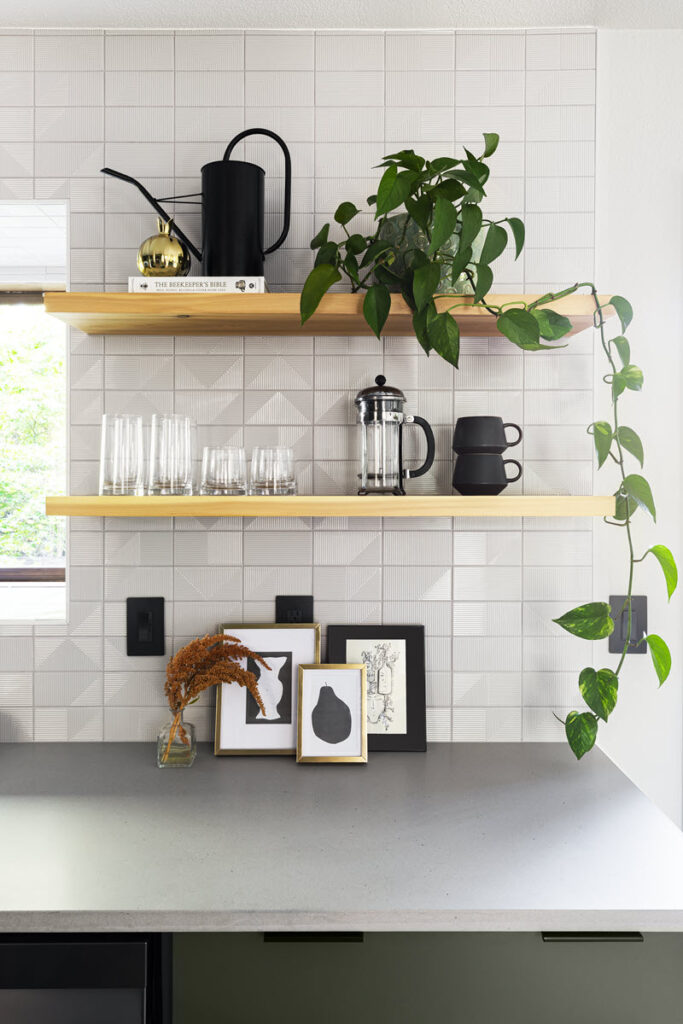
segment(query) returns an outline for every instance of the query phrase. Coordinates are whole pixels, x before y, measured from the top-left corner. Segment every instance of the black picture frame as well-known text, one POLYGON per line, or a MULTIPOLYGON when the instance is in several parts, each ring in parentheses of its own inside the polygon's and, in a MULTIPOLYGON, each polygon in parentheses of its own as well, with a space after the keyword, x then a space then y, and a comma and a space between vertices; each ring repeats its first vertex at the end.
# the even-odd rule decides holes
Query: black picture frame
MULTIPOLYGON (((347 640, 405 640, 406 664, 406 732, 384 734, 368 731, 368 752, 424 752, 426 748, 425 648, 424 639, 424 625, 362 625, 330 625, 327 629, 327 661, 334 663, 347 663, 347 640)), ((355 656, 352 661, 361 660, 355 656)))

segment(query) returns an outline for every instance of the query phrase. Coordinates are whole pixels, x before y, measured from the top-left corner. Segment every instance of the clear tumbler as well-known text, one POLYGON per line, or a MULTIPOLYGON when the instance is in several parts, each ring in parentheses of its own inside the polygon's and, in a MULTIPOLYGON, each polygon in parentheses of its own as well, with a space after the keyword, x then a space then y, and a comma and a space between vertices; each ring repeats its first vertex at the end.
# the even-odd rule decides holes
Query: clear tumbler
POLYGON ((193 457, 193 424, 188 417, 175 414, 156 414, 152 416, 151 431, 148 494, 153 495, 192 495, 193 457))
POLYGON ((100 459, 99 488, 99 495, 142 495, 144 491, 144 455, 142 417, 134 415, 108 413, 102 416, 100 459))

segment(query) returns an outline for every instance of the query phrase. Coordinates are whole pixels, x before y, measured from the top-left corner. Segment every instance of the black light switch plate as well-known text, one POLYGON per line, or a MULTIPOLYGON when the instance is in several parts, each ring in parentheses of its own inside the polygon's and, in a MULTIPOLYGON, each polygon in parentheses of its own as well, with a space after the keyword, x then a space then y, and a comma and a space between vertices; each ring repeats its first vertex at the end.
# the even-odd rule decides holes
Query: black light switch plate
POLYGON ((313 613, 313 595, 295 596, 288 595, 286 596, 276 596, 276 622, 289 624, 310 623, 314 622, 313 613))
POLYGON ((126 600, 127 628, 127 656, 146 656, 165 655, 164 597, 131 597, 126 600))
MULTIPOLYGON (((643 638, 647 635, 647 596, 632 596, 631 645, 628 650, 627 654, 644 654, 647 650, 647 645, 643 638)), ((627 639, 628 617, 627 611, 621 611, 627 595, 610 595, 611 614, 615 624, 615 628, 609 639, 609 653, 621 654, 627 639)))

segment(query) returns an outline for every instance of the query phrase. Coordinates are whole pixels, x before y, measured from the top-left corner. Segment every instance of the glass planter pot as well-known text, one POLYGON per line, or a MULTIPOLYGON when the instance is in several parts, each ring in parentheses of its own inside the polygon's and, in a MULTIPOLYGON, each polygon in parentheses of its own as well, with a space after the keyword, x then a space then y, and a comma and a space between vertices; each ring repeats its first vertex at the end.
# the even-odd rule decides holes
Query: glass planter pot
MULTIPOLYGON (((406 256, 412 250, 416 249, 426 253, 429 245, 429 240, 426 234, 415 221, 406 214, 398 214, 386 219, 380 231, 380 238, 390 242, 394 248, 397 257, 391 269, 400 275, 404 273, 406 256)), ((450 279, 450 270, 445 264, 437 291, 444 294, 471 295, 474 290, 468 278, 464 273, 460 275, 454 285, 450 279)), ((486 231, 482 229, 476 237, 472 246, 473 254, 472 260, 476 261, 480 256, 486 231)), ((456 231, 442 248, 454 256, 458 249, 458 232, 456 231)))
POLYGON ((189 768, 194 762, 196 755, 196 742, 195 725, 183 720, 183 711, 180 711, 168 722, 162 727, 157 736, 157 767, 162 768, 189 768))

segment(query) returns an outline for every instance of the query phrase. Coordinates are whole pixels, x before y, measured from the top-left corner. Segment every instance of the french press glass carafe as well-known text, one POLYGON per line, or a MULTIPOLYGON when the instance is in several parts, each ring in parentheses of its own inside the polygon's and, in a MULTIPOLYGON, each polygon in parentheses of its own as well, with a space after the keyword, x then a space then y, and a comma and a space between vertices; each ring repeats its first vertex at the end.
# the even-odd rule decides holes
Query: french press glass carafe
POLYGON ((426 473, 433 464, 435 452, 434 435, 428 422, 419 416, 407 415, 403 411, 406 396, 399 389, 387 386, 385 377, 380 375, 375 378, 376 386, 361 390, 355 398, 357 409, 357 421, 361 427, 361 466, 359 494, 405 494, 403 479, 418 477, 426 473), (408 423, 415 423, 424 431, 427 442, 427 453, 424 463, 416 469, 403 469, 402 427, 408 423))

